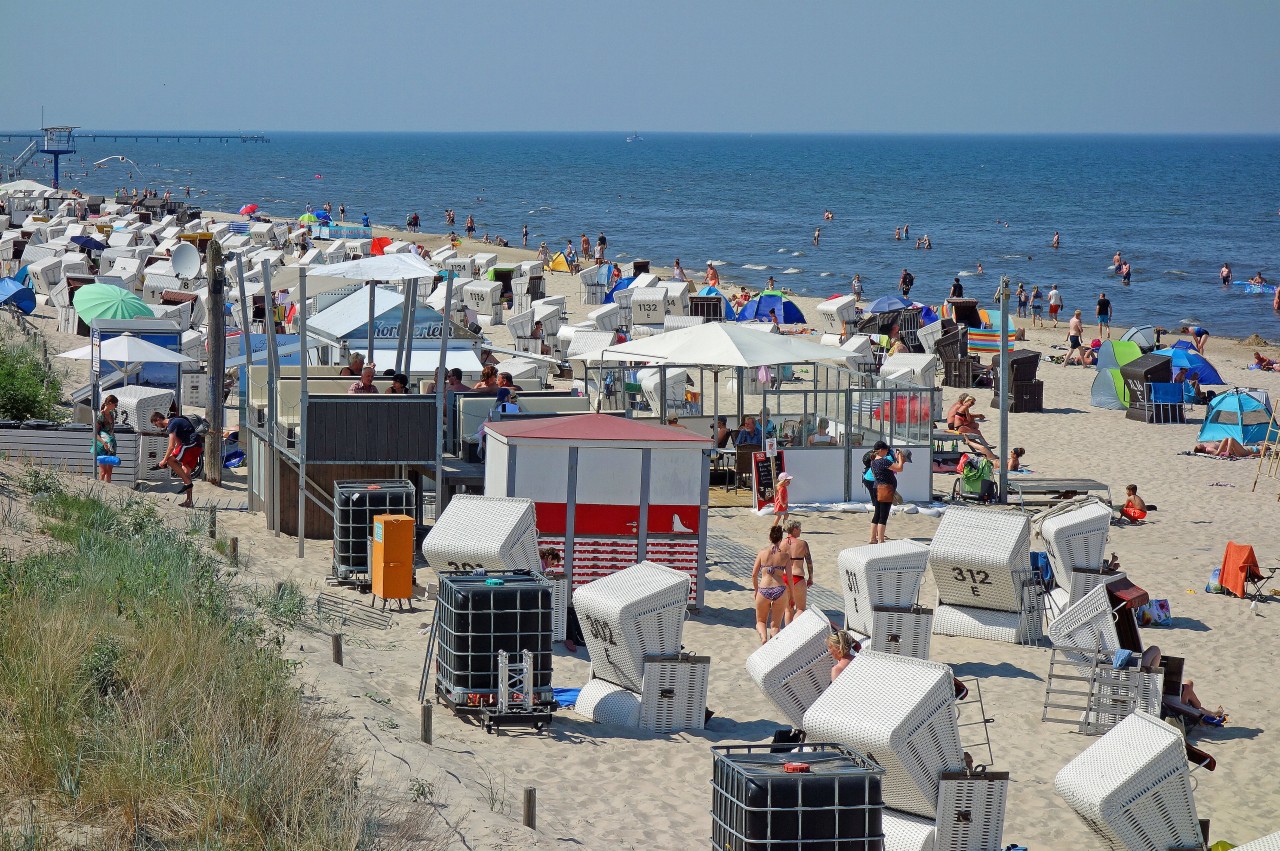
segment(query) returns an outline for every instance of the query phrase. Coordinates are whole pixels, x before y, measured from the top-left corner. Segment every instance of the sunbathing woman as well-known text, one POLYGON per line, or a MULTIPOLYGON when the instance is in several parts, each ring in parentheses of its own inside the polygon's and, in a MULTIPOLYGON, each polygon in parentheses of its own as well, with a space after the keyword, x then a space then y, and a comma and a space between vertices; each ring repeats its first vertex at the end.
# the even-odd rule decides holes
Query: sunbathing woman
POLYGON ((1257 457, 1261 454, 1259 449, 1242 445, 1235 438, 1229 437, 1218 441, 1210 441, 1197 443, 1194 450, 1196 453, 1207 454, 1222 457, 1233 457, 1237 458, 1252 457, 1257 457))
POLYGON ((1273 359, 1267 358, 1256 351, 1254 352, 1255 364, 1259 369, 1270 371, 1280 371, 1280 363, 1273 359))
POLYGON ((947 413, 947 427, 963 435, 966 443, 976 452, 993 461, 998 460, 990 445, 981 433, 978 421, 986 417, 981 414, 973 414, 972 409, 977 399, 969 393, 962 393, 957 401, 947 413))
POLYGON ((762 644, 775 634, 783 626, 783 619, 790 603, 789 589, 785 579, 790 570, 790 552, 780 546, 785 534, 780 526, 772 526, 769 530, 770 546, 759 551, 753 567, 752 580, 755 595, 756 617, 756 628, 762 644))

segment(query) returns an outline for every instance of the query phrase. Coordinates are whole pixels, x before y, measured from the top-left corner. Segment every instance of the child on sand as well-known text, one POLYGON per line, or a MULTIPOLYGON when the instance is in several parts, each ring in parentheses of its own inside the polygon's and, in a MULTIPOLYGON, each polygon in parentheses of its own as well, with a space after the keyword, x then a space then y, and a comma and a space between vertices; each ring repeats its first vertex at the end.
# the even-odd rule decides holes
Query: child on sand
POLYGON ((1121 511, 1122 516, 1132 523, 1137 523, 1146 518, 1148 508, 1142 497, 1138 495, 1138 488, 1136 484, 1128 484, 1126 488, 1127 500, 1121 511))
POLYGON ((783 472, 778 477, 775 489, 774 504, 774 516, 773 527, 782 526, 788 515, 789 483, 793 478, 790 473, 783 472))

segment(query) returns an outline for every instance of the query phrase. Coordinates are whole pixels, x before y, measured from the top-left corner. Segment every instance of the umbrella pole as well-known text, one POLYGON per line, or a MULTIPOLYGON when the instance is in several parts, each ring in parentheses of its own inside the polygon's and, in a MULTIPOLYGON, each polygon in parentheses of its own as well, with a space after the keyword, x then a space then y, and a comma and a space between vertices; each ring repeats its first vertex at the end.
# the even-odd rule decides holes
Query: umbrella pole
POLYGON ((374 366, 374 330, 376 281, 367 282, 369 296, 368 307, 368 323, 367 327, 368 331, 367 341, 368 347, 366 361, 367 366, 374 366))
POLYGON ((1001 502, 1007 502, 1008 471, 1006 462, 1007 458, 1009 435, 1009 353, 1008 344, 1009 312, 1009 289, 1010 279, 1007 275, 1000 278, 1000 313, 1001 321, 1000 330, 997 336, 999 348, 999 424, 1000 438, 997 461, 999 476, 999 493, 1001 502))

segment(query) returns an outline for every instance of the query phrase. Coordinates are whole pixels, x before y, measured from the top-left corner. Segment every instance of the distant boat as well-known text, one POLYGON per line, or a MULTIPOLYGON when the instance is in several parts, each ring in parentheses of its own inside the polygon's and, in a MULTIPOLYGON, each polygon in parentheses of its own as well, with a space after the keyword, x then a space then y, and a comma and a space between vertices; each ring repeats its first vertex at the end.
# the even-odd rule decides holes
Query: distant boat
POLYGON ((644 141, 643 137, 638 134, 638 132, 630 135, 626 138, 626 142, 631 143, 631 142, 644 141))

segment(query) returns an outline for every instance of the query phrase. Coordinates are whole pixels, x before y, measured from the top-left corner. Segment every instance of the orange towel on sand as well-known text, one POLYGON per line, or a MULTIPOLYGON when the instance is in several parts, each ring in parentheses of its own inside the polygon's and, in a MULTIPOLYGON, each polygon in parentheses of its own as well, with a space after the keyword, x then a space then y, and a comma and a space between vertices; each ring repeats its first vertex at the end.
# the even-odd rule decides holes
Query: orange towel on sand
POLYGON ((1228 541, 1220 572, 1220 584, 1224 590, 1239 598, 1245 597, 1245 583, 1247 579, 1262 579, 1262 574, 1253 547, 1228 541))

